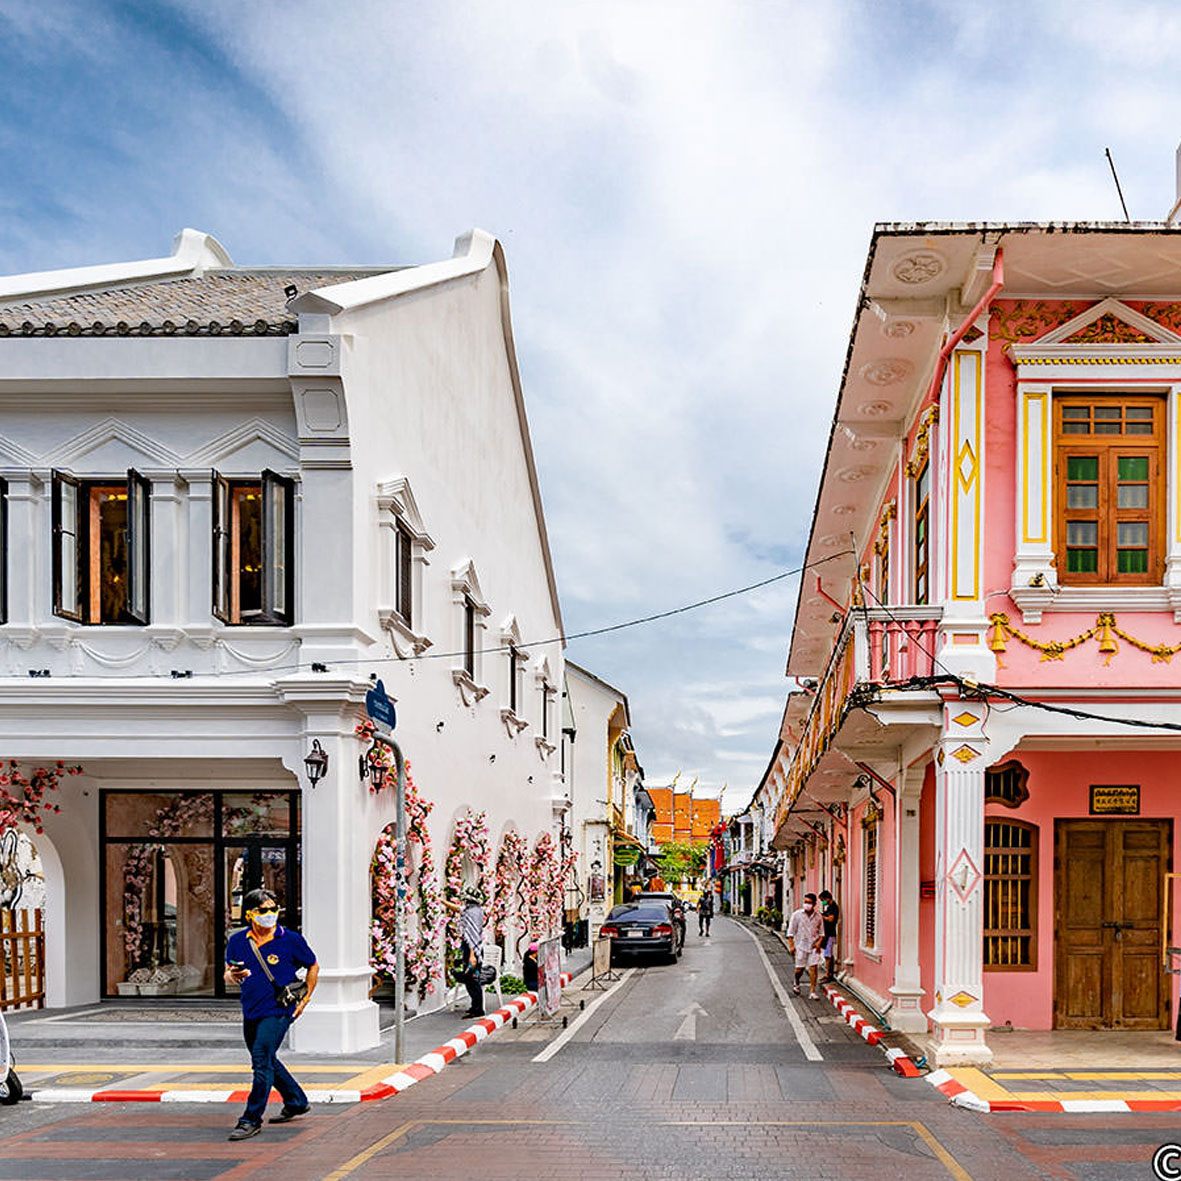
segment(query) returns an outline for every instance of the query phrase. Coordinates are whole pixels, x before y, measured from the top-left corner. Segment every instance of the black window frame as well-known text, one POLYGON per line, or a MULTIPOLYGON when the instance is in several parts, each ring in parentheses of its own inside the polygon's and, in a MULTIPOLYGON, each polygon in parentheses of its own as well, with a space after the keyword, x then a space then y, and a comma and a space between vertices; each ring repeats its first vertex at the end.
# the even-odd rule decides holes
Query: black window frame
POLYGON ((211 611, 215 618, 230 626, 291 626, 295 618, 295 480, 267 469, 257 478, 226 478, 216 471, 212 471, 211 580, 211 611), (232 500, 235 488, 258 487, 261 501, 261 605, 259 613, 246 617, 233 618, 232 582, 240 575, 233 562, 233 513, 232 500), (276 501, 283 506, 280 514, 275 511, 276 501), (275 544, 281 537, 282 549, 275 544))
POLYGON ((463 639, 463 670, 474 682, 475 676, 475 631, 476 605, 470 595, 465 595, 463 605, 464 616, 463 621, 464 634, 463 639))
POLYGON ((395 527, 395 612, 407 627, 413 627, 413 574, 414 538, 411 531, 399 520, 395 527))
POLYGON ((519 704, 519 688, 521 653, 514 643, 508 644, 509 670, 509 708, 515 715, 518 711, 519 704))
POLYGON ((127 500, 127 519, 125 530, 127 545, 127 576, 122 607, 116 620, 89 619, 89 602, 92 590, 88 491, 93 488, 115 486, 119 481, 99 478, 80 479, 70 473, 57 470, 51 472, 52 599, 54 615, 86 626, 147 625, 151 617, 151 492, 150 481, 134 469, 128 468, 124 478, 127 500), (63 606, 63 591, 67 574, 62 542, 67 535, 73 537, 76 610, 70 611, 63 606), (73 488, 74 515, 71 528, 67 528, 63 512, 63 488, 73 488))

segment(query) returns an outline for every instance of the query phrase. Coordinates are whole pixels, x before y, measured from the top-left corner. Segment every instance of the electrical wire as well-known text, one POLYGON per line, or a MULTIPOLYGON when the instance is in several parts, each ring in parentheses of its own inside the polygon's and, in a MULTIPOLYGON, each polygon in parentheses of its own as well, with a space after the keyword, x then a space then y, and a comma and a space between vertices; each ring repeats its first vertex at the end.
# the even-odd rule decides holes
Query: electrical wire
MULTIPOLYGON (((854 553, 850 550, 844 550, 744 586, 667 610, 609 625, 545 639, 509 643, 477 649, 480 655, 507 653, 605 635, 666 619, 756 591, 854 553)), ((400 664, 439 659, 457 659, 467 655, 465 650, 419 653, 408 657, 392 656, 363 656, 354 658, 266 665, 256 669, 211 670, 192 673, 192 679, 221 678, 240 676, 256 676, 295 671, 306 668, 324 671, 330 666, 400 664)), ((112 674, 68 673, 52 675, 54 680, 77 679, 127 680, 178 679, 174 674, 112 674)))

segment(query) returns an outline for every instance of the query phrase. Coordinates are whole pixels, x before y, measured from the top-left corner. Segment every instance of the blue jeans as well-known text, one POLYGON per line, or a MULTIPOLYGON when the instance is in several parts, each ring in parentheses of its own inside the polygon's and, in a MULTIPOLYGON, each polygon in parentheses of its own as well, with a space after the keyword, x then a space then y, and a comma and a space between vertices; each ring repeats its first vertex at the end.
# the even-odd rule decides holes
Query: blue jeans
POLYGON ((262 1123, 272 1086, 277 1088, 285 1106, 304 1107, 308 1104, 306 1094, 277 1057, 278 1050, 292 1022, 290 1015, 254 1019, 244 1018, 243 1029, 245 1043, 251 1054, 253 1082, 245 1110, 239 1122, 255 1125, 262 1123))

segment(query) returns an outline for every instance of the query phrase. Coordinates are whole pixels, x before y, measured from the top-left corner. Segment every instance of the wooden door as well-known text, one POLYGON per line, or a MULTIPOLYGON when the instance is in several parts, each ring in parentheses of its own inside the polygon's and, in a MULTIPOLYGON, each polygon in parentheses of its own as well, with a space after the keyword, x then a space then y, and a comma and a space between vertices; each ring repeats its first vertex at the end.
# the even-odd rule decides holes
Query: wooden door
POLYGON ((1055 951, 1054 1024, 1056 1028, 1168 1029, 1169 990, 1160 963, 1163 876, 1171 862, 1172 821, 1130 819, 1057 821, 1055 829, 1055 951))

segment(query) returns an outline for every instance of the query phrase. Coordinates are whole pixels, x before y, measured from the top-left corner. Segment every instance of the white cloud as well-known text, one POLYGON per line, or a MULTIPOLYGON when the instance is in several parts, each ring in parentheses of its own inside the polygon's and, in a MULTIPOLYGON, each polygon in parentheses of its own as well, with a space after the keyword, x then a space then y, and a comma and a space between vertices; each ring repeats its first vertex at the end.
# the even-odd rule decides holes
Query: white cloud
MULTIPOLYGON (((153 254, 182 223, 216 232, 242 262, 422 261, 447 255, 455 232, 479 224, 503 239, 509 260, 514 322, 567 624, 571 632, 670 607, 765 577, 799 560, 872 223, 892 219, 1118 218, 1103 147, 1112 147, 1134 215, 1159 216, 1173 203, 1173 130, 1159 116, 1178 105, 1181 20, 1168 3, 1103 4, 998 0, 987 8, 914 1, 738 4, 725 0, 576 3, 365 0, 329 8, 309 0, 273 5, 208 0, 159 7, 209 39, 158 70, 158 29, 79 20, 73 5, 0 3, 0 23, 15 21, 33 75, 53 56, 97 70, 116 96, 101 141, 120 156, 117 176, 72 175, 70 154, 93 130, 81 105, 64 105, 38 152, 63 164, 45 183, 47 213, 35 237, 0 234, 0 260, 27 267, 153 254)), ((572 645, 570 654, 629 693, 641 761, 649 769, 682 767, 706 784, 755 786, 775 743, 794 582, 671 620, 572 645)), ((0 119, 0 152, 17 153, 23 128, 0 119)))

